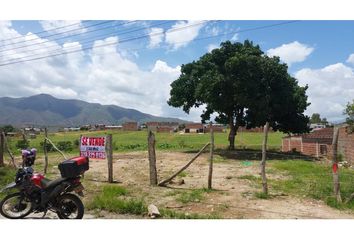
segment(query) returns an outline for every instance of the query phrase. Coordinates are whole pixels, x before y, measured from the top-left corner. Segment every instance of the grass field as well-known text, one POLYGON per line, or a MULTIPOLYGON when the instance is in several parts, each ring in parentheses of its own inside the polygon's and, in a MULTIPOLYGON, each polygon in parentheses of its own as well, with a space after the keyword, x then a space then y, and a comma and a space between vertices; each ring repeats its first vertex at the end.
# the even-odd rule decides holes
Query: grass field
MULTIPOLYGON (((81 135, 90 136, 103 136, 110 133, 113 135, 113 141, 114 151, 123 152, 147 150, 147 131, 101 131, 89 132, 79 131, 81 132, 50 133, 48 137, 55 143, 62 141, 70 141, 73 148, 72 152, 78 152, 78 147, 76 144, 81 135)), ((190 134, 168 133, 156 133, 156 148, 159 150, 170 150, 179 151, 198 150, 208 142, 210 141, 210 134, 190 134)), ((248 133, 242 132, 237 135, 236 140, 236 148, 243 148, 260 149, 262 142, 262 133, 248 133)), ((268 143, 269 149, 279 150, 281 146, 281 138, 285 135, 279 132, 269 133, 268 143)), ((215 133, 215 142, 216 148, 227 148, 228 144, 228 133, 215 133)), ((40 143, 44 141, 44 135, 42 134, 35 139, 29 139, 29 146, 37 148, 40 154, 43 152, 42 147, 40 143)), ((11 150, 14 154, 19 154, 19 149, 16 148, 16 142, 22 138, 8 138, 11 150)))

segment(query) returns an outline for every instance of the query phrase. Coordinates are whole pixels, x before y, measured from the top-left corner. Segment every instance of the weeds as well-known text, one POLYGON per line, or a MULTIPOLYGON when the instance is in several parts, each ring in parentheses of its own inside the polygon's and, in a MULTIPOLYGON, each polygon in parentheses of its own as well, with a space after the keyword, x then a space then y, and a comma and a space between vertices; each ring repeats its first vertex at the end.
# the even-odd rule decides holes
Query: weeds
POLYGON ((208 193, 213 191, 205 188, 202 189, 197 189, 186 192, 182 192, 176 199, 178 201, 185 204, 185 203, 194 202, 199 202, 203 200, 205 198, 204 193, 208 193))
POLYGON ((95 196, 92 201, 87 205, 88 209, 101 209, 122 214, 130 214, 141 215, 147 212, 147 209, 142 199, 137 200, 132 198, 127 198, 128 191, 125 188, 117 186, 104 186, 102 190, 101 194, 95 196))

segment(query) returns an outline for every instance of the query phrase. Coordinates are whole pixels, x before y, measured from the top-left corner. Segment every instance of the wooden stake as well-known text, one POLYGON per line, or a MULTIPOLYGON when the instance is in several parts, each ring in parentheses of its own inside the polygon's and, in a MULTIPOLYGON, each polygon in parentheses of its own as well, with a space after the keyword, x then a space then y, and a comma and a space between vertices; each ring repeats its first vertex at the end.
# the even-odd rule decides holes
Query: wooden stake
POLYGON ((148 136, 148 150, 149 160, 150 178, 150 185, 155 186, 156 186, 158 182, 157 178, 156 161, 155 142, 155 136, 150 129, 148 136))
POLYGON ((177 176, 179 174, 186 169, 192 164, 194 160, 198 158, 202 153, 210 144, 211 143, 207 143, 191 160, 183 167, 169 178, 165 180, 164 180, 157 185, 160 186, 164 186, 177 176))
POLYGON ((45 128, 44 131, 45 136, 44 143, 44 150, 43 148, 44 152, 45 159, 44 170, 44 174, 48 173, 47 172, 48 164, 48 158, 47 145, 47 141, 48 135, 47 128, 45 128))
POLYGON ((5 140, 4 135, 2 130, 0 133, 0 167, 3 167, 4 165, 4 144, 5 146, 4 142, 5 140))
POLYGON ((12 165, 13 165, 14 168, 17 168, 17 164, 16 163, 13 155, 10 150, 6 137, 4 132, 2 132, 2 133, 4 140, 4 144, 6 148, 8 155, 9 155, 11 160, 10 160, 12 165))
POLYGON ((332 164, 333 182, 333 186, 334 194, 337 200, 337 202, 341 203, 342 202, 340 190, 340 186, 338 169, 339 167, 338 168, 337 150, 338 144, 339 128, 335 126, 333 134, 332 149, 332 164))
POLYGON ((106 150, 108 165, 108 181, 109 183, 113 183, 113 159, 112 142, 112 134, 108 134, 106 137, 106 150))
POLYGON ((266 122, 266 123, 263 130, 264 135, 262 147, 262 157, 260 166, 260 170, 262 179, 262 186, 263 192, 264 194, 268 194, 268 190, 266 174, 265 170, 266 160, 267 143, 269 126, 269 122, 266 122))
POLYGON ((211 139, 210 144, 210 149, 209 166, 208 183, 208 189, 212 189, 212 182, 213 166, 213 160, 214 144, 214 134, 212 126, 212 124, 210 121, 210 135, 211 139))

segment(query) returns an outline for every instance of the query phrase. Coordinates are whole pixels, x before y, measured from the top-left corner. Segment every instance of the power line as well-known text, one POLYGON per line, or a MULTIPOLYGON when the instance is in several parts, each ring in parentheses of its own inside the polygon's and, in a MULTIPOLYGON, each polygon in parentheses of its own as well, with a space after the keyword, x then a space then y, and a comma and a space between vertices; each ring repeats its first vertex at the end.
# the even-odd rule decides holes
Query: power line
MULTIPOLYGON (((9 65, 20 63, 37 60, 43 59, 51 57, 54 57, 66 54, 76 53, 77 52, 86 50, 91 49, 90 47, 86 47, 86 48, 79 49, 71 51, 65 52, 64 53, 62 52, 50 55, 40 57, 29 59, 24 59, 17 61, 0 64, 0 66, 4 66, 9 65)), ((123 43, 132 41, 148 37, 158 35, 164 34, 165 32, 164 30, 164 32, 152 34, 148 34, 132 38, 126 39, 119 41, 119 43, 123 43)), ((182 27, 168 30, 170 31, 168 32, 173 32, 180 31, 184 29, 200 25, 206 22, 207 21, 203 21, 198 23, 189 25, 182 27)), ((114 42, 116 43, 110 43, 104 44, 97 46, 95 46, 95 48, 99 48, 107 46, 115 45, 118 43, 114 42)))
MULTIPOLYGON (((166 24, 170 22, 171 21, 166 21, 162 22, 150 25, 146 27, 134 29, 132 30, 120 32, 113 32, 101 34, 93 36, 86 38, 84 38, 80 40, 80 45, 92 43, 96 41, 98 37, 106 37, 120 35, 120 36, 123 35, 130 33, 148 29, 152 27, 154 27, 166 24), (82 40, 89 40, 89 41, 81 41, 82 40), (90 40, 88 39, 92 39, 94 40, 90 40)), ((37 50, 41 50, 43 48, 41 47, 38 48, 25 50, 25 51, 10 53, 12 54, 6 54, 6 58, 7 57, 15 55, 22 54, 29 52, 32 52, 37 50)), ((32 54, 34 55, 25 56, 17 58, 11 59, 9 60, 15 60, 23 58, 31 57, 36 56, 41 54, 32 54)), ((48 48, 50 49, 53 48, 54 51, 51 53, 57 53, 57 50, 62 50, 64 49, 59 49, 57 48, 61 46, 53 46, 48 48)), ((47 51, 49 49, 47 48, 46 48, 47 51)), ((5 55, 2 56, 5 57, 5 55)))
MULTIPOLYGON (((123 25, 128 24, 126 23, 127 22, 111 26, 107 26, 102 28, 99 28, 84 32, 85 33, 79 33, 66 36, 62 36, 58 38, 52 39, 48 39, 39 43, 35 43, 27 45, 25 45, 8 49, 6 49, 0 50, 0 53, 19 49, 28 47, 38 45, 40 45, 48 42, 60 40, 73 37, 74 36, 78 36, 83 34, 92 33, 90 32, 95 32, 107 29, 112 28, 123 25)), ((37 39, 30 39, 33 40, 39 40, 37 39)), ((128 23, 130 23, 129 21, 128 23)), ((28 41, 30 41, 29 39, 28 41)))
MULTIPOLYGON (((37 35, 48 32, 54 31, 56 30, 65 28, 70 27, 77 25, 79 25, 84 22, 87 22, 87 19, 86 21, 82 21, 78 23, 67 25, 55 28, 53 28, 46 30, 41 31, 33 33, 27 34, 27 36, 36 35, 37 35)), ((0 40, 1 42, 6 41, 15 40, 13 39, 23 38, 23 36, 22 35, 17 37, 5 39, 0 40)))
MULTIPOLYGON (((45 38, 46 38, 63 34, 70 32, 73 32, 96 26, 101 25, 112 22, 114 21, 112 20, 108 21, 106 21, 97 23, 92 25, 78 28, 62 32, 49 35, 45 36, 44 37, 45 38)), ((33 39, 26 40, 8 44, 2 45, 2 47, 24 43, 33 41, 38 40, 37 38, 33 38, 33 39)), ((35 44, 18 47, 7 49, 0 50, 0 52, 9 51, 21 48, 38 44, 39 43, 35 43, 35 44)), ((82 33, 74 34, 63 37, 66 38, 74 36, 79 35, 80 35, 87 32, 84 32, 82 33)), ((60 39, 62 38, 57 38, 59 39, 54 39, 41 42, 41 44, 46 42, 60 39)), ((92 31, 87 31, 90 32, 92 31)), ((41 37, 42 38, 43 38, 43 36, 41 37)))
MULTIPOLYGON (((258 27, 241 30, 233 31, 226 33, 210 36, 205 37, 197 38, 191 41, 182 41, 176 43, 182 43, 196 41, 204 40, 229 35, 243 32, 254 31, 273 27, 283 25, 294 23, 300 21, 287 21, 289 22, 284 22, 280 23, 267 25, 258 27)), ((50 57, 60 56, 61 55, 74 53, 90 49, 89 47, 85 48, 68 52, 55 54, 46 56, 38 57, 37 58, 21 60, 13 62, 9 62, 1 64, 0 63, 0 67, 14 64, 32 61, 43 59, 50 57)), ((154 34, 150 34, 137 37, 130 39, 126 39, 119 42, 120 43, 122 43, 132 41, 150 36, 165 34, 166 31, 154 34)), ((109 44, 105 44, 95 47, 97 48, 114 45, 117 43, 107 43, 109 44)), ((142 50, 146 50, 146 48, 134 48, 132 49, 124 49, 130 51, 142 50)), ((173 29, 169 31, 175 30, 180 30, 178 29, 173 29)), ((111 52, 113 53, 111 54, 115 53, 117 52, 111 52)))

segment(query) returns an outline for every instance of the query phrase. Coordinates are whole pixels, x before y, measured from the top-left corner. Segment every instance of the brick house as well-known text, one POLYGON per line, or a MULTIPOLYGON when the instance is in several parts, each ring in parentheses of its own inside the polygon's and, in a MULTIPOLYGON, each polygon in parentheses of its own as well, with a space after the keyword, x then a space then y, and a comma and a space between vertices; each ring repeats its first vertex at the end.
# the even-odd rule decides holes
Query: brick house
POLYGON ((177 128, 170 126, 158 126, 156 130, 158 132, 171 132, 169 133, 176 131, 176 130, 178 127, 177 128))
MULTIPOLYGON (((223 132, 225 131, 225 127, 223 125, 219 124, 213 124, 212 126, 213 132, 223 132)), ((211 132, 210 131, 210 126, 208 123, 204 128, 204 132, 207 133, 211 132)))
POLYGON ((185 124, 185 133, 204 133, 204 128, 203 124, 199 123, 187 123, 189 124, 185 124))
POLYGON ((285 152, 295 151, 300 152, 305 155, 316 157, 327 157, 331 155, 332 149, 333 132, 333 128, 324 128, 312 132, 308 134, 297 135, 291 136, 283 137, 282 142, 282 151, 285 152))
POLYGON ((351 164, 352 165, 354 165, 354 133, 350 133, 349 134, 348 129, 346 126, 339 128, 338 147, 338 153, 342 155, 343 156, 343 160, 345 160, 351 164))
POLYGON ((147 129, 152 131, 163 132, 173 132, 178 130, 179 124, 178 122, 146 122, 147 129))
POLYGON ((138 131, 138 123, 136 122, 126 122, 122 124, 122 126, 123 130, 128 131, 138 131))

